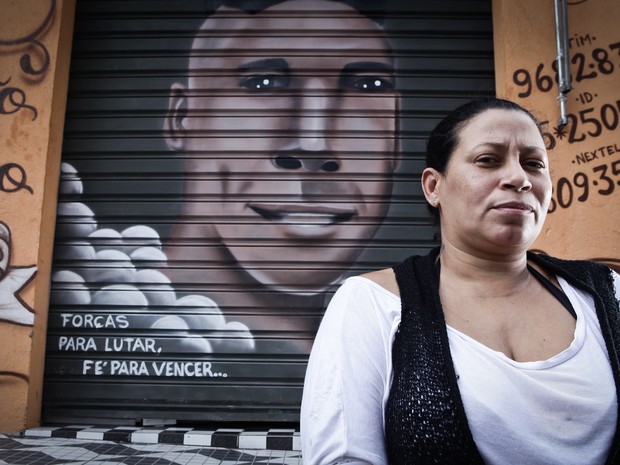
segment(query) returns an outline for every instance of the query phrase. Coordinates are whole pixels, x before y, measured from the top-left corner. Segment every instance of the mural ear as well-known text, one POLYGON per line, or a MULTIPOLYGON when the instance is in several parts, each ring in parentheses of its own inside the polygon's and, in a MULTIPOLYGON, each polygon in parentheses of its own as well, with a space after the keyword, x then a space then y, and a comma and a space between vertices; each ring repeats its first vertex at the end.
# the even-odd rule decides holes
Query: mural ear
POLYGON ((400 93, 397 93, 395 99, 395 108, 393 117, 394 125, 394 154, 392 170, 394 173, 398 170, 401 164, 403 156, 402 150, 401 135, 401 115, 400 111, 401 99, 400 93))
POLYGON ((173 150, 184 150, 186 128, 184 124, 188 113, 187 102, 187 87, 179 83, 174 83, 171 87, 170 92, 168 110, 166 118, 164 122, 164 129, 165 137, 168 147, 173 150))

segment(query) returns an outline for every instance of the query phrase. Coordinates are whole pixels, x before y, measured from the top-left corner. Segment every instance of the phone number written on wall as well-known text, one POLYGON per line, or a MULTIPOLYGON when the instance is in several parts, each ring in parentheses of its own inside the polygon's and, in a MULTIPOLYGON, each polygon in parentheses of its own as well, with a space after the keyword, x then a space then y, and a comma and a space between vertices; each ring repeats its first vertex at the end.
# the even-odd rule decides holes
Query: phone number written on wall
MULTIPOLYGON (((549 213, 568 208, 575 204, 585 202, 594 195, 608 196, 620 189, 620 164, 620 160, 614 160, 620 152, 620 141, 571 154, 573 165, 594 165, 588 169, 582 169, 571 176, 564 176, 557 179, 554 189, 554 195, 550 204, 549 213)), ((561 140, 570 144, 586 142, 596 142, 596 138, 616 134, 620 124, 620 99, 599 103, 600 97, 595 91, 586 91, 578 92, 574 89, 572 94, 577 105, 587 107, 567 114, 568 125, 564 127, 556 126, 546 134, 548 149, 553 149, 561 140)), ((576 35, 571 38, 571 74, 575 88, 595 83, 599 79, 609 76, 617 76, 620 84, 620 42, 615 42, 602 46, 598 45, 595 34, 576 35)), ((513 72, 512 79, 518 90, 518 97, 524 99, 530 97, 535 92, 557 92, 558 75, 557 62, 553 61, 549 66, 541 63, 531 70, 520 68, 513 72)), ((548 121, 542 123, 548 125, 548 121)))

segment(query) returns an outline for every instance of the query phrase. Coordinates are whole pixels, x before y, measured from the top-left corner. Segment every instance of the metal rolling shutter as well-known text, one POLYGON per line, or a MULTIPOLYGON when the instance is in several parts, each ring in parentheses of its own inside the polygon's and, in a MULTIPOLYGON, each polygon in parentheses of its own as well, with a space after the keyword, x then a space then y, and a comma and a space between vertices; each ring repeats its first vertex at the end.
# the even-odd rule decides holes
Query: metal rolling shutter
MULTIPOLYGON (((281 289, 242 285, 217 276, 244 272, 238 260, 201 261, 199 247, 218 247, 218 241, 193 233, 180 240, 181 251, 197 250, 196 258, 171 259, 167 253, 176 223, 201 225, 214 221, 233 237, 239 229, 249 232, 247 217, 197 215, 179 218, 181 201, 216 203, 209 193, 183 195, 184 160, 216 156, 225 164, 226 157, 209 149, 187 155, 170 149, 163 136, 170 84, 187 76, 188 51, 194 34, 208 11, 209 2, 190 1, 87 0, 78 3, 63 152, 64 171, 58 213, 43 404, 44 422, 65 419, 110 419, 130 421, 153 418, 193 421, 297 421, 307 354, 296 347, 312 342, 313 330, 338 281, 323 286, 320 306, 295 299, 283 299, 281 289), (260 307, 228 304, 206 300, 210 294, 227 298, 258 293, 272 304, 260 307), (255 329, 269 314, 281 318, 276 326, 255 329), (171 279, 172 270, 188 270, 188 279, 171 279), (245 320, 252 337, 237 323, 245 320)), ((246 260, 253 273, 268 275, 275 269, 285 268, 293 281, 327 270, 345 276, 392 265, 409 254, 426 252, 434 243, 434 229, 419 188, 419 175, 423 167, 425 140, 429 130, 449 110, 472 97, 494 94, 491 1, 401 1, 391 1, 384 23, 397 61, 397 85, 402 95, 400 126, 403 160, 393 179, 392 199, 378 196, 372 202, 391 202, 384 222, 354 264, 331 259, 333 251, 359 247, 365 240, 345 237, 323 244, 325 261, 320 251, 306 261, 300 255, 315 243, 299 239, 298 253, 291 249, 274 261, 246 260)), ((225 240, 245 252, 285 245, 269 238, 229 237, 225 240)), ((230 131, 239 115, 224 108, 213 112, 228 121, 228 137, 249 137, 241 131, 230 131)), ((277 179, 267 177, 270 199, 289 196, 277 179)), ((252 161, 258 156, 249 138, 246 153, 228 154, 252 161)), ((213 182, 213 173, 203 170, 192 175, 201 182, 213 182)), ((335 202, 347 204, 349 192, 334 190, 335 202)), ((249 183, 265 175, 248 170, 243 173, 249 183)), ((345 183, 358 174, 334 174, 335 181, 345 183)), ((363 182, 377 182, 372 173, 358 173, 363 182)), ((291 294, 303 295, 305 282, 301 282, 291 294)), ((320 168, 326 172, 338 168, 328 164, 320 168)), ((275 163, 297 163, 285 158, 275 163)))

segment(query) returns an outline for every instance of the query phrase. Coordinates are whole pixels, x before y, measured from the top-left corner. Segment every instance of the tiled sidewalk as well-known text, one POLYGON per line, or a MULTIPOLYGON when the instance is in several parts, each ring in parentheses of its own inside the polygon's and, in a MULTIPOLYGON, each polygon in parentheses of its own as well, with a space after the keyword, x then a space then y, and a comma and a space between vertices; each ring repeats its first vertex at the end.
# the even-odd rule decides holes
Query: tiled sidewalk
POLYGON ((261 464, 302 465, 300 450, 290 450, 295 447, 299 449, 299 435, 293 430, 271 430, 264 432, 224 429, 206 431, 189 428, 147 428, 75 426, 45 427, 26 430, 23 435, 13 436, 0 435, 0 465, 83 465, 230 465, 261 464), (268 443, 272 449, 267 448, 268 443))

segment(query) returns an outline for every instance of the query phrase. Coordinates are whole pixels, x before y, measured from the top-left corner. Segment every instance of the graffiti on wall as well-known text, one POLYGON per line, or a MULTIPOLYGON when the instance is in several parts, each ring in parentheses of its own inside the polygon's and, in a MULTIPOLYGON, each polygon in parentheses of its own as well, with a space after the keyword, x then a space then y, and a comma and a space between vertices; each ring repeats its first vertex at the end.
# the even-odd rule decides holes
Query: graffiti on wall
POLYGON ((33 194, 33 188, 27 184, 27 174, 24 168, 19 163, 7 163, 3 165, 0 165, 0 192, 10 193, 17 192, 23 189, 33 194))
POLYGON ((38 113, 37 108, 26 103, 26 93, 21 89, 17 87, 6 87, 10 82, 10 78, 5 81, 0 83, 0 115, 6 115, 11 114, 23 109, 28 110, 33 114, 32 121, 36 120, 38 113))
MULTIPOLYGON (((33 281, 37 269, 36 265, 24 266, 15 266, 11 265, 11 248, 12 244, 10 227, 5 223, 0 220, 0 322, 7 324, 26 326, 32 326, 34 322, 35 311, 25 302, 20 298, 20 292, 33 281)), ((28 376, 22 373, 0 369, 0 375, 10 376, 20 378, 28 381, 28 376)))
MULTIPOLYGON (((7 40, 0 40, 0 48, 4 47, 23 51, 19 61, 19 67, 29 81, 41 79, 46 73, 50 64, 50 56, 47 48, 38 38, 44 34, 52 23, 56 7, 56 0, 50 0, 50 7, 43 21, 35 29, 24 36, 7 40)), ((5 80, 0 80, 0 115, 8 115, 16 113, 22 110, 26 110, 32 113, 32 121, 36 120, 38 116, 38 111, 36 107, 27 103, 27 93, 22 88, 10 85, 12 77, 8 76, 5 80)))
MULTIPOLYGON (((23 231, 29 217, 20 213, 29 209, 29 213, 37 214, 30 201, 33 197, 24 197, 18 193, 34 195, 34 188, 27 178, 30 173, 23 148, 28 144, 36 147, 37 132, 42 129, 42 125, 30 126, 28 130, 23 130, 17 125, 37 120, 40 112, 34 101, 47 91, 39 84, 50 72, 51 58, 45 39, 53 24, 57 0, 38 2, 36 11, 32 11, 28 2, 3 2, 0 7, 2 30, 0 37, 0 123, 7 136, 2 139, 2 156, 0 162, 0 193, 3 206, 9 206, 10 214, 5 208, 0 226, 0 324, 3 330, 3 337, 4 357, 0 362, 0 371, 3 396, 7 399, 6 408, 12 408, 11 399, 23 392, 23 386, 14 387, 11 380, 31 381, 30 367, 22 358, 32 349, 36 312, 21 295, 33 283, 37 272, 37 265, 13 265, 21 241, 15 239, 11 229, 23 231), (34 93, 34 86, 40 87, 34 93)), ((4 423, 16 420, 4 418, 4 423)), ((37 163, 44 159, 37 156, 37 163)))
POLYGON ((617 196, 620 191, 620 96, 618 83, 620 76, 620 38, 615 27, 615 21, 620 12, 619 3, 612 0, 568 2, 568 36, 570 71, 572 78, 572 88, 566 96, 568 125, 559 125, 559 106, 556 100, 558 93, 558 73, 554 23, 548 19, 553 15, 552 4, 543 6, 532 0, 521 2, 500 2, 505 15, 522 18, 522 23, 508 22, 514 29, 504 31, 506 41, 496 61, 504 65, 506 74, 504 82, 498 82, 498 94, 511 98, 542 116, 549 124, 549 140, 554 192, 543 231, 535 246, 553 255, 601 261, 616 269, 620 269, 620 259, 617 255, 617 196), (549 14, 540 14, 540 8, 545 8, 549 14))
POLYGON ((0 321, 21 325, 33 326, 34 320, 34 310, 29 306, 20 298, 19 293, 33 280, 36 273, 36 265, 22 266, 10 266, 11 252, 11 232, 7 224, 0 221, 0 321))
MULTIPOLYGON (((584 34, 575 34, 569 41, 572 50, 571 61, 575 87, 572 100, 575 109, 567 115, 569 123, 567 126, 554 126, 550 140, 551 149, 555 148, 558 141, 564 141, 571 147, 563 155, 571 158, 571 163, 580 169, 568 177, 564 176, 557 179, 549 212, 552 215, 556 210, 569 209, 575 204, 595 200, 595 196, 608 196, 613 194, 620 181, 620 162, 617 158, 620 153, 620 143, 607 137, 618 129, 620 122, 620 99, 617 95, 599 95, 597 79, 609 77, 620 78, 620 41, 602 45, 593 32, 584 34), (603 138, 604 144, 596 143, 603 138), (577 148, 573 149, 573 143, 577 148)), ((520 99, 530 97, 533 88, 542 93, 557 92, 557 66, 554 60, 551 64, 539 63, 530 70, 523 68, 515 70, 513 74, 513 84, 521 91, 516 94, 520 99)))

